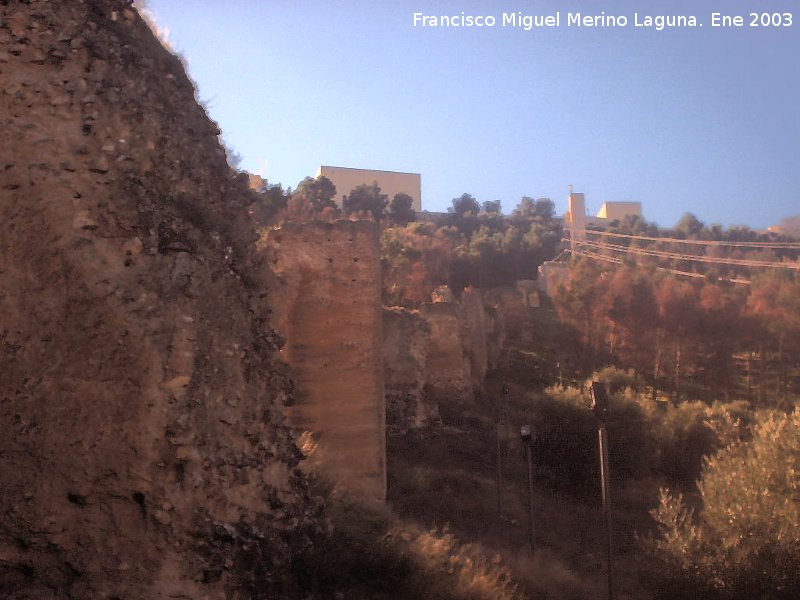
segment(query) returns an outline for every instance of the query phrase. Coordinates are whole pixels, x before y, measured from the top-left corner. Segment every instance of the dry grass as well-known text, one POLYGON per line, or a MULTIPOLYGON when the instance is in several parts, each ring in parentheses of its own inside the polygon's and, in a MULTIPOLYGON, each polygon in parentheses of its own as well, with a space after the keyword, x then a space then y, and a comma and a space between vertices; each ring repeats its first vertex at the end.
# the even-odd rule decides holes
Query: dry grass
POLYGON ((396 526, 389 535, 410 554, 414 561, 431 574, 437 573, 445 576, 454 595, 459 598, 479 600, 522 600, 522 596, 509 568, 505 565, 499 554, 492 554, 477 543, 463 543, 446 528, 439 530, 424 530, 414 525, 396 526))

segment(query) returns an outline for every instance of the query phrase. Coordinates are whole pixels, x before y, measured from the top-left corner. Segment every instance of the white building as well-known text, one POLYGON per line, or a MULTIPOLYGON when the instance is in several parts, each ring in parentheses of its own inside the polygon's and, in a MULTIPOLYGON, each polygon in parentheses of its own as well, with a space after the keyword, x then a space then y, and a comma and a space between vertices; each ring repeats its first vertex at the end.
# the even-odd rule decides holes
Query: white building
POLYGON ((565 228, 569 229, 573 250, 576 242, 584 240, 585 236, 584 232, 588 226, 594 227, 605 228, 614 221, 621 221, 627 216, 642 216, 641 202, 605 202, 595 217, 586 215, 585 198, 583 193, 570 192, 568 203, 568 210, 564 217, 565 228))

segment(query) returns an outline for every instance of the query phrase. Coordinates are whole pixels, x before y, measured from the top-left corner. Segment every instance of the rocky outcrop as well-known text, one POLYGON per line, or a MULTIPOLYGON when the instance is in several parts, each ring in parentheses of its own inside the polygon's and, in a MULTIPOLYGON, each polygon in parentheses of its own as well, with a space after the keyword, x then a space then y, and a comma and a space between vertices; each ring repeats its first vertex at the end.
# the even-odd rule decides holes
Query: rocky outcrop
POLYGON ((431 327, 416 311, 397 307, 384 308, 383 319, 383 357, 387 428, 388 433, 403 433, 432 424, 438 419, 438 407, 428 396, 426 392, 425 379, 426 367, 431 339, 431 327))
POLYGON ((496 366, 501 358, 505 329, 501 310, 485 303, 482 292, 474 289, 465 290, 458 301, 447 288, 440 288, 434 294, 434 302, 422 304, 417 312, 393 307, 384 309, 384 368, 386 388, 387 422, 390 433, 402 433, 434 423, 441 417, 452 423, 470 415, 475 407, 476 392, 482 385, 489 369, 496 366))
POLYGON ((280 412, 292 389, 265 314, 262 287, 249 263, 255 237, 248 221, 246 183, 232 176, 218 140, 219 130, 194 100, 194 89, 177 58, 166 52, 125 0, 25 1, 0 2, 0 214, 0 563, 0 597, 13 599, 32 598, 280 598, 290 595, 289 561, 314 526, 315 505, 297 468, 299 454, 280 412))
POLYGON ((515 345, 529 345, 535 343, 537 333, 533 327, 532 311, 536 310, 540 304, 540 297, 534 281, 526 280, 517 281, 516 287, 501 287, 488 289, 483 292, 485 305, 492 308, 500 317, 496 320, 498 339, 502 346, 509 342, 515 345))
POLYGON ((420 314, 430 327, 431 335, 424 375, 425 383, 430 393, 440 400, 440 410, 471 403, 474 398, 470 364, 462 328, 458 304, 446 302, 424 303, 420 308, 420 314))

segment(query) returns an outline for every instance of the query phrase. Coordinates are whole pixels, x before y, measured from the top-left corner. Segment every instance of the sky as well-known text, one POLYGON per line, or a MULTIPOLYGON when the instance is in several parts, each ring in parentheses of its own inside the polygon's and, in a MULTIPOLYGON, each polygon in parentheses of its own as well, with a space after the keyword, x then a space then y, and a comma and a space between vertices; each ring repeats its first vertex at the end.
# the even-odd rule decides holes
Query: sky
POLYGON ((800 211, 800 0, 387 0, 380 2, 342 0, 147 0, 147 8, 185 62, 211 117, 220 124, 226 144, 241 156, 240 168, 293 188, 306 176, 315 176, 320 165, 421 173, 423 210, 444 211, 465 191, 481 201, 500 199, 505 213, 511 212, 522 196, 552 198, 559 214, 565 212, 569 185, 586 195, 587 212, 596 213, 604 201, 641 201, 645 218, 667 228, 689 211, 705 222, 764 228, 800 211), (495 26, 424 26, 413 15, 495 17, 495 26), (559 26, 524 28, 501 24, 503 14, 560 16, 559 26), (698 26, 655 28, 635 25, 658 15, 695 16, 698 26), (627 18, 627 25, 586 27, 568 23, 573 14, 627 18), (714 13, 744 18, 742 27, 712 27, 714 13), (750 13, 775 13, 776 26, 752 27, 750 13))

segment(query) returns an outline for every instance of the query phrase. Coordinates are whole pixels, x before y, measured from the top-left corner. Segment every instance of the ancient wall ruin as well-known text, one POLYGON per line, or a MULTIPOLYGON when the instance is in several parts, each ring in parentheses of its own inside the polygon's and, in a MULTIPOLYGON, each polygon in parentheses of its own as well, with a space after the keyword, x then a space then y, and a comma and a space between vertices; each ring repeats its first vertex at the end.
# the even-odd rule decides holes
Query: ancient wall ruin
POLYGON ((317 509, 297 468, 298 451, 282 421, 281 405, 292 394, 285 367, 276 357, 276 340, 260 296, 264 289, 250 263, 255 236, 246 211, 251 195, 228 167, 217 129, 194 99, 194 90, 178 58, 166 51, 126 0, 0 2, 0 323, 0 598, 123 598, 127 600, 279 597, 291 582, 286 568, 293 553, 306 547, 317 509))
POLYGON ((424 303, 420 308, 420 314, 430 327, 431 337, 424 375, 425 382, 433 394, 446 401, 440 407, 460 406, 473 400, 473 391, 470 362, 464 342, 458 304, 449 302, 424 303))
POLYGON ((387 429, 389 433, 403 433, 432 424, 438 420, 438 408, 426 392, 425 373, 431 341, 431 328, 427 321, 420 316, 419 312, 398 307, 384 308, 383 329, 383 355, 387 429))
POLYGON ((289 420, 298 430, 310 432, 314 443, 305 466, 320 472, 339 487, 364 500, 383 501, 386 493, 385 417, 382 353, 381 267, 377 225, 372 222, 339 220, 335 222, 285 223, 267 234, 267 261, 281 291, 270 296, 275 324, 288 341, 281 354, 293 369, 295 388, 295 404, 287 409, 289 420))
MULTIPOLYGON (((475 289, 464 290, 458 300, 447 288, 440 288, 434 294, 435 302, 422 304, 418 311, 394 307, 384 309, 384 365, 388 428, 390 433, 402 433, 433 424, 442 418, 446 421, 458 421, 474 412, 477 390, 481 387, 489 370, 499 365, 507 332, 501 292, 486 293, 475 289)), ((509 287, 505 292, 511 303, 522 304, 520 292, 509 287)))

